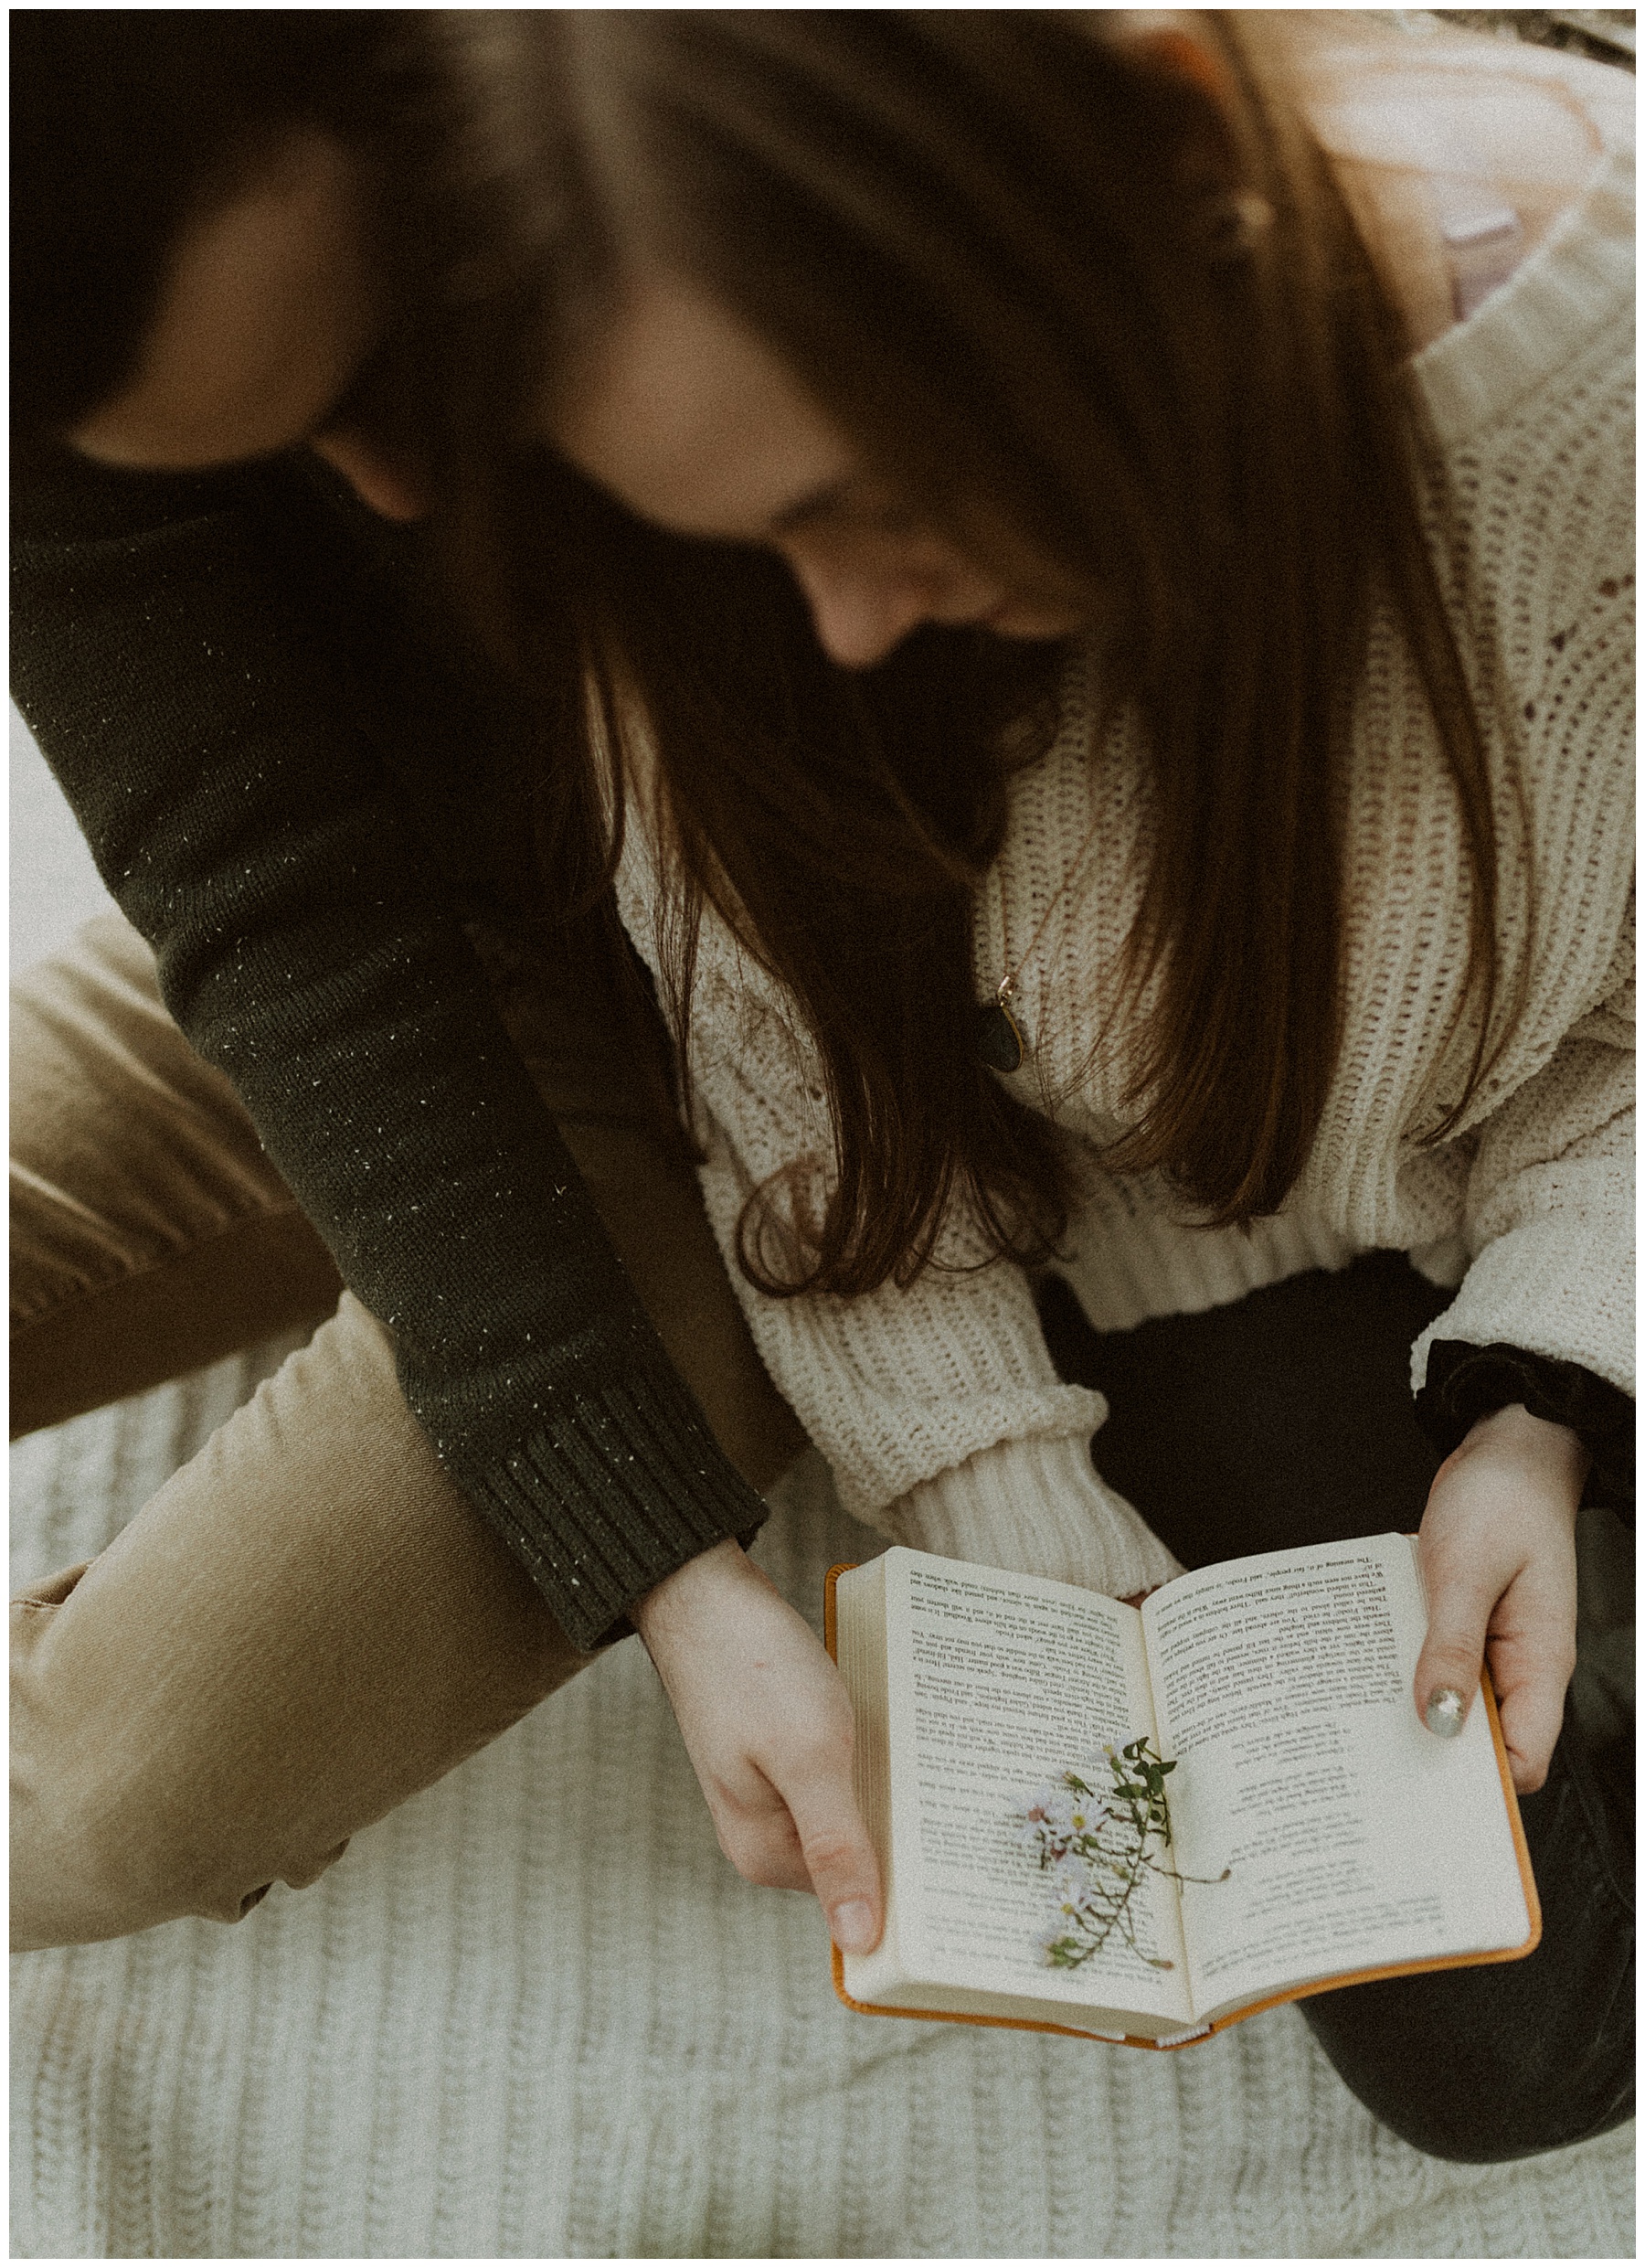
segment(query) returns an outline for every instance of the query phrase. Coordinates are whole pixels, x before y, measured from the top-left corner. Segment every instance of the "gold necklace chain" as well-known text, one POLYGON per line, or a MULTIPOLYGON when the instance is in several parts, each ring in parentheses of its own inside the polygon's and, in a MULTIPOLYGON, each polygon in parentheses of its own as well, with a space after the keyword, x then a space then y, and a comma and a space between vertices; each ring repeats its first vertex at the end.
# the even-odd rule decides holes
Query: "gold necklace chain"
MULTIPOLYGON (((1103 815, 1098 810, 1022 955, 1001 979, 993 1003, 979 1009, 978 1051, 985 1065, 1009 1074, 1018 1070, 1034 1044, 1020 1017, 1011 1010, 1017 982, 1035 955, 1051 919, 1084 866, 1103 815)), ((1003 869, 1000 880, 1003 955, 1009 955, 1007 909, 1003 869)))

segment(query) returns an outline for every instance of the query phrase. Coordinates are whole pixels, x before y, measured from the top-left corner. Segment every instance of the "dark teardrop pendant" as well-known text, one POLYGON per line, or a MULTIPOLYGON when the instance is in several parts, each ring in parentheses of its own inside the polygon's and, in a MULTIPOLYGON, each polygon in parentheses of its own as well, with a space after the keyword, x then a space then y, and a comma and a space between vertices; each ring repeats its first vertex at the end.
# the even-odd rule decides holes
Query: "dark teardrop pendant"
POLYGON ((1024 1035, 1003 1002, 996 1001, 978 1008, 977 1050, 982 1064, 1006 1076, 1020 1070, 1027 1049, 1024 1035))

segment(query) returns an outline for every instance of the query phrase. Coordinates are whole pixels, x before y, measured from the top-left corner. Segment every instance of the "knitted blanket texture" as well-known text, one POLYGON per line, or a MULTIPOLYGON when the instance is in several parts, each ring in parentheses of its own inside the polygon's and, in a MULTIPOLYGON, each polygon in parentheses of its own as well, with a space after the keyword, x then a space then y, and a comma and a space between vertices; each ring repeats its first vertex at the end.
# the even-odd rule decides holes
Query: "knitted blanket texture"
MULTIPOLYGON (((1293 2008, 1276 2009, 1178 2055, 1160 2056, 1008 2031, 854 2017, 832 1996, 824 1929, 811 1900, 748 1887, 722 1858, 663 1696, 638 1643, 628 1642, 437 1786, 357 1837, 343 1861, 302 1894, 280 1887, 239 1927, 182 1921, 123 1942, 24 1955, 13 1962, 12 2256, 27 2258, 833 2257, 1627 2257, 1632 2254, 1632 2130, 1506 2167, 1458 2167, 1424 2157, 1383 2129, 1338 2082, 1293 2008)), ((281 1350, 268 1350, 17 1444, 12 1454, 16 1584, 94 1553, 252 1389, 281 1350)), ((756 1553, 787 1596, 815 1620, 825 1567, 881 1548, 843 1515, 814 1455, 788 1476, 756 1553)))

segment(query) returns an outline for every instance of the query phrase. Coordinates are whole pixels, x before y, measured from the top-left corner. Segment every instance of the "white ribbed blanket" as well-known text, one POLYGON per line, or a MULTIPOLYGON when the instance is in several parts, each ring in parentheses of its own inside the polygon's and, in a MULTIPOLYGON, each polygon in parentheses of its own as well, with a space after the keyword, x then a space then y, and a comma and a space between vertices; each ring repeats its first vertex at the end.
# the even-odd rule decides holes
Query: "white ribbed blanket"
MULTIPOLYGON (((1163 2256, 1627 2257, 1633 2253, 1631 2131, 1509 2168, 1460 2168, 1424 2158, 1384 2131, 1341 2087, 1292 2009, 1277 2010, 1173 2057, 1009 2033, 853 2017, 832 1996, 822 1922, 810 1900, 748 1889, 721 1858, 666 1705, 639 1645, 628 1644, 437 1787, 357 1838, 344 1861, 305 1893, 280 1888, 239 1927, 181 1922, 122 1943, 21 1956, 13 1963, 14 2257, 603 2257, 1163 2256)), ((11 1453, 16 1581, 94 1552, 271 1366, 253 1358, 23 1443, 11 1453)), ((791 1475, 758 1554, 791 1598, 814 1614, 826 1564, 878 1548, 842 1516, 814 1457, 791 1475)))

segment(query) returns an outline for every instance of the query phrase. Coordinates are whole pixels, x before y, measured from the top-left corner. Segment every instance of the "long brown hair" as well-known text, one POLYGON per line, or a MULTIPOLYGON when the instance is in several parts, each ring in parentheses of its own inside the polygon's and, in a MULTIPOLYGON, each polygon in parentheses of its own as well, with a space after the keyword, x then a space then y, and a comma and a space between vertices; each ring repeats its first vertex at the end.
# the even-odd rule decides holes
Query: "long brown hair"
POLYGON ((626 687, 650 721, 684 899, 669 973, 677 1029, 688 1017, 697 920, 712 902, 790 990, 823 1059, 835 1141, 828 1199, 779 1269, 747 1220, 742 1264, 768 1288, 857 1294, 929 1263, 953 1199, 968 1198, 997 1251, 1043 1258, 1067 1221, 1067 1163, 1049 1125, 1009 1099, 976 1061, 971 893, 1004 836, 1007 722, 1023 761, 1054 704, 1057 652, 1009 653, 982 634, 921 633, 881 668, 853 678, 822 660, 787 573, 769 559, 649 531, 553 463, 527 488, 508 450, 557 354, 606 311, 637 252, 705 287, 770 344, 877 469, 980 558, 1049 569, 1088 601, 1109 710, 1133 705, 1149 749, 1158 834, 1126 970, 1131 1006, 1155 977, 1126 1066, 1141 1122, 1104 1160, 1114 1170, 1163 1166, 1214 1221, 1247 1221, 1280 1206, 1312 1147, 1340 1041, 1342 757, 1373 605, 1391 606, 1419 667, 1461 814, 1470 868, 1472 1066, 1429 1132, 1453 1128, 1503 1036, 1496 809, 1476 708, 1426 542, 1420 499, 1433 469, 1397 367, 1406 351, 1391 305, 1322 156, 1285 93, 1270 22, 1212 14, 1180 55, 1121 44, 1104 17, 1051 11, 620 11, 460 15, 434 22, 466 105, 466 187, 482 185, 516 261, 463 334, 462 489, 468 563, 542 685, 593 679, 600 728, 562 708, 544 836, 555 888, 598 888, 617 853, 594 783, 601 732, 621 740, 626 687))

